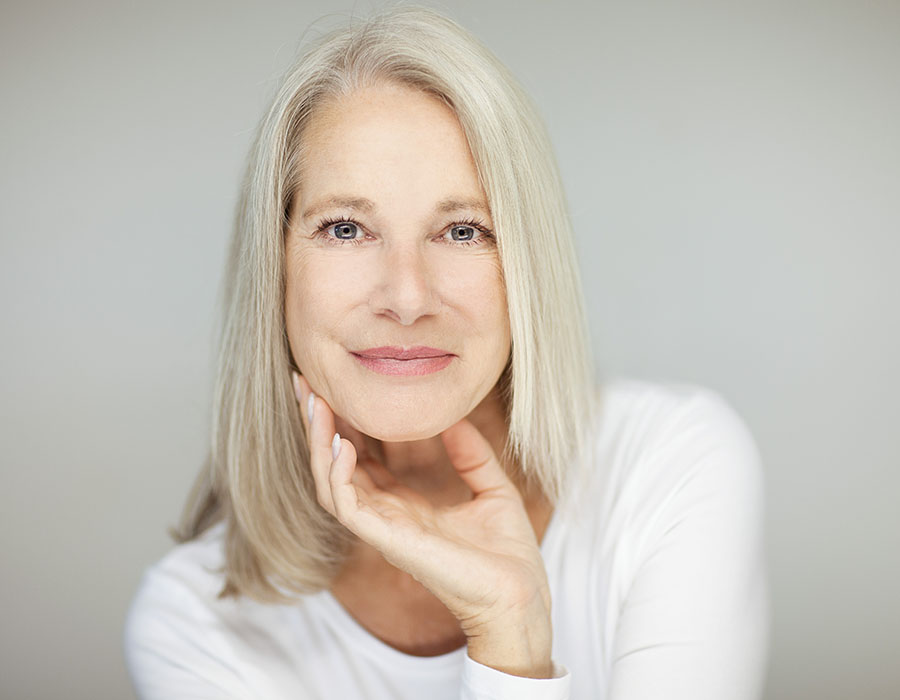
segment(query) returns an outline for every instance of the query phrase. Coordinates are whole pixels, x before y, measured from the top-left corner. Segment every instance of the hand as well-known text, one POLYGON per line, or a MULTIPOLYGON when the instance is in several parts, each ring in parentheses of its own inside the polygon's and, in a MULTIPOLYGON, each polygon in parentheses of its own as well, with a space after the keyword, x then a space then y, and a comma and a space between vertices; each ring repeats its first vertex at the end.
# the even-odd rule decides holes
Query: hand
MULTIPOLYGON (((550 667, 550 601, 549 587, 538 543, 519 491, 505 473, 486 438, 465 418, 440 433, 448 456, 460 477, 473 493, 473 499, 453 506, 436 508, 419 493, 403 485, 370 453, 359 455, 353 442, 335 434, 335 417, 325 399, 314 397, 314 417, 310 425, 306 406, 311 389, 305 379, 294 374, 295 389, 309 438, 310 458, 319 504, 361 539, 376 548, 388 562, 410 574, 440 600, 460 622, 464 634, 484 647, 499 639, 506 648, 526 630, 529 656, 541 658, 507 663, 508 669, 530 664, 537 668, 550 667), (333 445, 340 448, 334 459, 333 445)), ((485 657, 498 653, 485 647, 485 657)))

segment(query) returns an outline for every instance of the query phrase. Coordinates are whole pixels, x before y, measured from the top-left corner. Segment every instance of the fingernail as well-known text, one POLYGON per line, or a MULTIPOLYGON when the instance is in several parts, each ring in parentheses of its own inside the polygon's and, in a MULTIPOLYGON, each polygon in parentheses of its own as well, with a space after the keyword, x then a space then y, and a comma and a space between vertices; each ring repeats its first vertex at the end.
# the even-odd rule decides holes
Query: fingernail
POLYGON ((302 394, 300 382, 298 373, 293 371, 291 373, 296 398, 298 402, 302 400, 302 394))
POLYGON ((332 451, 333 459, 336 460, 340 452, 341 446, 339 433, 336 432, 333 438, 332 443, 332 451))
POLYGON ((307 411, 310 424, 313 420, 314 410, 315 394, 311 391, 307 403, 307 411))

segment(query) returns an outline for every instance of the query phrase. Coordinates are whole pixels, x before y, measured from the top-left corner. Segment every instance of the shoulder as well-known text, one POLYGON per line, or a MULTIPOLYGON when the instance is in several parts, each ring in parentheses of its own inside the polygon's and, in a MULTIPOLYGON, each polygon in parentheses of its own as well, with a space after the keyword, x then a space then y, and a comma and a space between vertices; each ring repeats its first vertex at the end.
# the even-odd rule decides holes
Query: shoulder
POLYGON ((602 498, 608 509, 656 512, 680 494, 689 492, 696 497, 713 496, 721 500, 736 499, 759 506, 762 498, 763 476, 761 459, 755 439, 741 415, 719 392, 701 385, 684 382, 662 382, 617 376, 604 382, 597 391, 597 412, 592 448, 591 499, 602 498))
POLYGON ((177 609, 180 615, 201 616, 212 604, 221 589, 223 581, 222 565, 224 561, 223 551, 224 523, 219 523, 209 529, 196 539, 175 546, 159 560, 145 569, 130 604, 126 621, 126 648, 138 645, 159 626, 167 613, 177 609))
POLYGON ((127 611, 123 639, 126 662, 132 680, 142 697, 162 697, 175 686, 184 692, 194 688, 207 690, 239 687, 233 650, 223 630, 227 625, 227 610, 235 603, 217 598, 224 581, 222 570, 224 523, 219 523, 194 540, 176 546, 158 561, 145 570, 127 611))
POLYGON ((141 607, 150 603, 158 597, 178 591, 182 600, 193 599, 198 602, 215 600, 223 584, 225 522, 219 522, 193 540, 175 546, 160 559, 145 570, 131 607, 132 611, 140 611, 141 607))
POLYGON ((714 423, 719 427, 746 433, 746 426, 732 405, 717 391, 695 383, 654 381, 627 377, 614 377, 602 383, 595 392, 600 408, 596 432, 601 433, 607 430, 607 423, 612 423, 612 427, 628 425, 629 429, 641 431, 642 437, 665 437, 667 432, 688 423, 714 423))

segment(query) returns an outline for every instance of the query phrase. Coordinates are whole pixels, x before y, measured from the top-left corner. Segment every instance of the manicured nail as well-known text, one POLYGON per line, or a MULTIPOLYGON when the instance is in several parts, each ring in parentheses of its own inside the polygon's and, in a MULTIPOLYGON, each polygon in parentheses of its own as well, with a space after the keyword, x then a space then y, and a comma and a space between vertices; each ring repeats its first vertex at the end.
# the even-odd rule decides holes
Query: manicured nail
POLYGON ((314 410, 315 394, 311 391, 307 403, 307 411, 310 424, 313 420, 314 410))
POLYGON ((332 449, 333 459, 336 460, 340 452, 341 446, 339 433, 336 432, 333 438, 332 443, 332 449))

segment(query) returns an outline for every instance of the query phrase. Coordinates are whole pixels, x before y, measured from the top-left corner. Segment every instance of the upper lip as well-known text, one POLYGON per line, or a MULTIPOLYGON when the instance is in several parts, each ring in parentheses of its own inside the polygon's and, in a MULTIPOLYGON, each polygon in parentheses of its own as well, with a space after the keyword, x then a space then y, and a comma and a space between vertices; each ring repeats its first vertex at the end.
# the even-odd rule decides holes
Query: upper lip
POLYGON ((357 355, 372 358, 379 358, 403 360, 408 360, 422 358, 438 357, 452 354, 447 351, 427 346, 413 346, 409 347, 395 346, 380 346, 352 352, 357 355))

